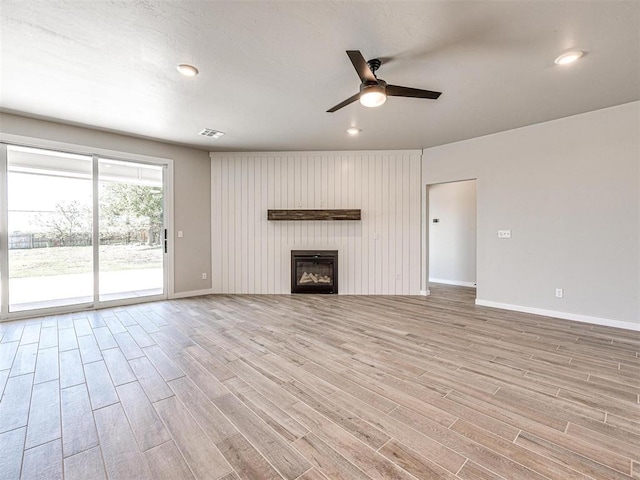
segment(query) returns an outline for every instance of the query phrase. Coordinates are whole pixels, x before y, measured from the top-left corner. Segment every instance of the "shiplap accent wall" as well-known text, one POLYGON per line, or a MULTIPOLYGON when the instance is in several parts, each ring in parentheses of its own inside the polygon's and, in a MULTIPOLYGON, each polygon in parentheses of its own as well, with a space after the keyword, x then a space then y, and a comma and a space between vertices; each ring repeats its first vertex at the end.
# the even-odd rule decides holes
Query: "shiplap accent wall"
POLYGON ((421 152, 417 151, 356 152, 211 153, 212 169, 212 286, 214 292, 229 293, 290 294, 290 250, 317 249, 339 250, 339 294, 419 294, 421 268, 421 152), (362 221, 267 221, 267 209, 362 209, 362 221))

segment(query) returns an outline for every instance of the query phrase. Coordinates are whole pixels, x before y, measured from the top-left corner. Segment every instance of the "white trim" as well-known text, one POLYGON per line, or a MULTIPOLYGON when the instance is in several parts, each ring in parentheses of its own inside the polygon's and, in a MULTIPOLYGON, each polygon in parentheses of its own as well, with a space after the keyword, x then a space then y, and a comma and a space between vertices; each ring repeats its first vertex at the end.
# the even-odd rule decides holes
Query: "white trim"
POLYGON ((209 219, 210 223, 210 265, 209 274, 212 292, 214 288, 214 260, 216 257, 216 252, 213 251, 216 243, 214 240, 214 236, 216 233, 214 219, 216 206, 214 206, 214 194, 218 194, 214 190, 216 178, 214 178, 215 172, 214 170, 213 159, 210 154, 209 165, 210 163, 210 187, 209 191, 210 215, 209 219))
POLYGON ((169 158, 146 155, 101 148, 86 145, 55 141, 33 137, 11 134, 0 132, 0 142, 23 146, 46 149, 51 149, 69 153, 93 155, 93 154, 115 160, 132 161, 155 164, 163 164, 174 161, 169 158))
POLYGON ((168 299, 164 293, 159 295, 139 296, 134 296, 120 299, 101 301, 91 310, 97 310, 111 308, 115 308, 123 306, 145 303, 164 301, 168 299))
POLYGON ((215 293, 212 288, 207 289, 197 290, 190 291, 173 293, 169 295, 169 299, 177 299, 182 298, 199 296, 210 295, 215 293))
POLYGON ((629 330, 640 331, 640 323, 634 323, 584 315, 565 312, 555 311, 537 308, 476 299, 474 304, 482 306, 521 312, 569 320, 599 325, 629 330))
POLYGON ((151 296, 131 297, 121 299, 98 302, 99 304, 91 302, 76 304, 32 309, 9 313, 7 317, 2 319, 2 321, 8 321, 19 320, 72 313, 76 313, 88 311, 95 311, 145 303, 149 303, 168 300, 164 295, 149 295, 151 296))
POLYGON ((8 307, 9 301, 8 284, 9 280, 8 269, 8 209, 7 205, 8 201, 7 184, 7 144, 0 144, 0 271, 0 320, 8 319, 8 307))
POLYGON ((449 280, 433 278, 429 278, 429 282, 432 283, 439 283, 443 284, 460 286, 476 288, 476 283, 472 282, 459 281, 455 280, 449 280))
POLYGON ((92 175, 91 179, 92 189, 92 204, 91 208, 92 212, 92 237, 93 279, 93 302, 95 303, 100 297, 100 263, 99 259, 100 241, 100 218, 99 195, 99 156, 94 154, 92 157, 92 175))
POLYGON ((250 157, 287 157, 305 155, 311 155, 316 156, 329 155, 333 156, 340 155, 396 155, 400 154, 413 155, 422 155, 422 149, 412 149, 406 150, 400 149, 398 150, 363 150, 353 151, 349 150, 339 151, 266 151, 259 152, 247 151, 242 152, 238 151, 231 152, 217 151, 210 151, 209 155, 211 159, 221 158, 250 157))
POLYGON ((93 302, 86 302, 77 304, 59 306, 38 308, 7 313, 7 316, 2 319, 2 321, 10 321, 41 317, 66 314, 67 313, 76 313, 97 310, 93 302))
POLYGON ((425 296, 429 296, 430 294, 430 290, 426 289, 428 290, 420 290, 420 295, 425 296))
POLYGON ((165 212, 164 213, 164 227, 167 231, 168 245, 168 251, 165 257, 167 263, 164 267, 165 280, 164 285, 164 294, 166 299, 174 292, 175 284, 175 250, 174 219, 175 215, 174 206, 174 164, 171 159, 164 165, 163 174, 163 196, 165 212))

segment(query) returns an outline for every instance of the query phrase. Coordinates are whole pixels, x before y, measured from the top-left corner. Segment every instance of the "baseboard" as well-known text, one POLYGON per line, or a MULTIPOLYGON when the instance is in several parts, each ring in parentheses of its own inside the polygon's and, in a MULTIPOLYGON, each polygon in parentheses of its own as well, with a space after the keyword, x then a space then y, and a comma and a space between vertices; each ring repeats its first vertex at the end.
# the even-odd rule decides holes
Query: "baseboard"
POLYGON ((438 283, 452 285, 468 287, 476 288, 476 283, 472 282, 468 282, 452 280, 439 279, 433 278, 429 278, 429 282, 432 283, 438 283))
POLYGON ((537 308, 476 299, 475 302, 476 305, 533 314, 581 322, 629 330, 640 331, 640 324, 584 315, 543 309, 537 308))
POLYGON ((420 290, 420 295, 427 296, 431 295, 430 294, 430 290, 428 289, 426 290, 420 290))
POLYGON ((182 292, 176 292, 169 295, 169 299, 175 299, 191 297, 198 296, 209 295, 215 293, 212 289, 201 289, 203 290, 198 290, 182 292))

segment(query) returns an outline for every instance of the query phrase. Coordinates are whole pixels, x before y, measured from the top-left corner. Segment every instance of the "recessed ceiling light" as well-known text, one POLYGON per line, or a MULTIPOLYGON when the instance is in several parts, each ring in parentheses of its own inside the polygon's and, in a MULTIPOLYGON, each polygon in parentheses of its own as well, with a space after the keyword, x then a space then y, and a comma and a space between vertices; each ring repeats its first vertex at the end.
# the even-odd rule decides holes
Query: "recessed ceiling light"
POLYGON ((570 51, 563 54, 559 56, 555 59, 555 63, 559 65, 563 65, 573 63, 584 55, 584 52, 579 50, 573 50, 575 51, 570 51))
POLYGON ((348 134, 354 136, 359 134, 361 130, 357 128, 353 127, 349 128, 348 127, 347 132, 348 134))
POLYGON ((185 64, 179 64, 177 67, 178 72, 185 76, 189 76, 192 77, 198 75, 199 72, 197 68, 191 65, 185 64))

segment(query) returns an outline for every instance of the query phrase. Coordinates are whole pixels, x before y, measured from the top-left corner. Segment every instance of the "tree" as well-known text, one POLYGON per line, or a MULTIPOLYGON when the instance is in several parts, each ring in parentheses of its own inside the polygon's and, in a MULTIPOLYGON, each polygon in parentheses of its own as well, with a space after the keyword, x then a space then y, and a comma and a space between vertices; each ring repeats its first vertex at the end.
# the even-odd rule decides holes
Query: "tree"
POLYGON ((92 214, 89 206, 78 201, 57 202, 53 211, 48 214, 41 214, 37 221, 42 226, 47 229, 49 233, 60 246, 71 246, 78 243, 84 237, 91 237, 92 214))
POLYGON ((163 224, 163 196, 161 187, 121 183, 108 183, 103 186, 100 198, 100 211, 101 221, 109 225, 115 230, 119 230, 127 236, 127 242, 131 240, 131 235, 142 229, 147 231, 147 241, 149 245, 159 244, 161 239, 161 232, 163 224))

